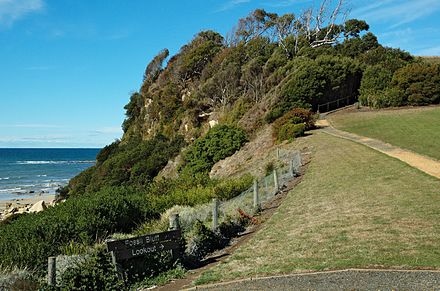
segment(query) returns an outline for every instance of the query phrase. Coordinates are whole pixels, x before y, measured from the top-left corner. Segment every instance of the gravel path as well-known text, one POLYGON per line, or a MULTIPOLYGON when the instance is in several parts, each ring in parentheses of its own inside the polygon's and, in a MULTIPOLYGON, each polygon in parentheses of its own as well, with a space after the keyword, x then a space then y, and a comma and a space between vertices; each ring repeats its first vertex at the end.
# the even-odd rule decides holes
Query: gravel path
POLYGON ((398 159, 413 167, 418 169, 430 175, 440 179, 440 161, 438 161, 420 154, 415 153, 411 151, 405 150, 379 140, 361 136, 334 128, 327 120, 318 120, 317 126, 321 127, 321 130, 326 133, 334 136, 350 140, 367 146, 383 153, 387 155, 398 159))
POLYGON ((186 290, 440 290, 440 272, 432 271, 403 271, 371 270, 345 270, 343 271, 336 271, 293 275, 252 279, 196 287, 186 290))

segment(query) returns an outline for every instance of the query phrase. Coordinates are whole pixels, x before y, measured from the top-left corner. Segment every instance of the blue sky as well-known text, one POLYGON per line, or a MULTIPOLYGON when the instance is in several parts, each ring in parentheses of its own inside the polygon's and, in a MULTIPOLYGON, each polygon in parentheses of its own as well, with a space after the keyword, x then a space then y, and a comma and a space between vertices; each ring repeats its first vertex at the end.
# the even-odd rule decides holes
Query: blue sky
MULTIPOLYGON (((101 147, 122 136, 120 126, 124 118, 124 107, 131 93, 139 88, 146 65, 157 52, 166 47, 173 54, 201 30, 212 29, 224 34, 241 18, 257 7, 279 13, 293 12, 299 14, 303 9, 311 6, 314 2, 305 0, 206 0, 184 1, 110 0, 0 0, 0 147, 101 147)), ((366 1, 355 0, 348 3, 351 8, 350 18, 365 19, 382 44, 401 48, 417 55, 440 55, 440 0, 398 0, 366 1)))

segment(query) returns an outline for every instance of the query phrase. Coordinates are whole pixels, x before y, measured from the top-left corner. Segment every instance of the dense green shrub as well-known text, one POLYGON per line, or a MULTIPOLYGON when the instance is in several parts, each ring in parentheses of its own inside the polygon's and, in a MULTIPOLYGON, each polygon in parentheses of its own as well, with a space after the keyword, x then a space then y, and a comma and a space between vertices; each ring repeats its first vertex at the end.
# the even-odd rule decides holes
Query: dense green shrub
POLYGON ((314 128, 315 117, 311 111, 305 109, 299 108, 295 108, 276 120, 273 125, 273 134, 277 141, 291 140, 296 137, 303 135, 305 131, 314 128))
POLYGON ((392 85, 402 91, 404 95, 404 100, 410 105, 426 105, 440 102, 440 66, 435 64, 414 63, 406 66, 396 71, 392 80, 392 85))
POLYGON ((362 74, 359 63, 351 58, 322 55, 313 60, 306 58, 298 58, 294 62, 295 69, 285 80, 282 84, 280 94, 281 102, 274 107, 284 113, 295 107, 310 108, 317 111, 318 105, 331 101, 342 98, 356 97, 357 96, 362 74))
POLYGON ((241 129, 237 127, 224 125, 217 125, 208 131, 207 135, 198 139, 197 139, 189 149, 185 152, 183 165, 181 168, 181 172, 185 172, 194 175, 198 173, 204 173, 209 172, 215 163, 235 153, 247 140, 245 132, 241 129))
POLYGON ((284 124, 279 130, 277 134, 277 140, 280 141, 288 140, 290 141, 294 139, 296 137, 301 136, 304 134, 305 130, 305 125, 303 124, 284 124))
POLYGON ((186 253, 194 260, 200 261, 208 254, 215 250, 219 249, 222 245, 220 240, 218 236, 212 231, 205 226, 201 221, 197 221, 194 226, 189 235, 188 234, 189 239, 187 248, 186 253))
POLYGON ((214 186, 213 190, 215 196, 221 200, 228 200, 237 196, 249 188, 252 184, 254 178, 249 174, 242 177, 234 179, 228 179, 221 182, 214 186))
POLYGON ((361 85, 359 90, 361 95, 360 98, 362 98, 362 95, 365 95, 386 89, 389 87, 393 76, 392 72, 381 65, 373 65, 375 66, 370 66, 366 68, 363 74, 361 85))
POLYGON ((362 94, 360 98, 360 102, 364 105, 374 108, 378 108, 397 107, 404 105, 404 95, 402 91, 397 88, 386 88, 388 89, 377 91, 368 91, 362 94))
POLYGON ((140 222, 159 215, 149 208, 148 200, 140 194, 131 194, 135 191, 127 189, 108 188, 96 193, 70 198, 66 202, 39 213, 23 215, 18 219, 9 224, 0 227, 0 265, 16 265, 22 267, 42 267, 46 265, 48 256, 57 255, 62 247, 72 242, 91 244, 104 238, 111 233, 122 231, 126 232, 131 230, 140 222))
POLYGON ((68 195, 82 194, 86 192, 94 192, 108 186, 118 187, 119 186, 131 186, 146 187, 171 158, 175 156, 183 145, 183 140, 180 136, 175 139, 171 140, 161 135, 157 135, 153 139, 145 141, 132 140, 124 144, 109 146, 109 148, 104 148, 98 156, 100 162, 95 166, 88 169, 72 179, 69 183, 68 188, 68 195))
POLYGON ((118 279, 117 274, 111 261, 110 255, 101 250, 102 251, 96 251, 85 260, 66 270, 61 276, 59 288, 62 290, 126 290, 123 281, 118 279))
POLYGON ((388 70, 394 73, 398 69, 414 61, 414 58, 408 53, 399 49, 389 48, 388 47, 378 46, 377 48, 369 50, 364 53, 358 57, 361 63, 367 65, 371 66, 375 65, 379 65, 388 70))

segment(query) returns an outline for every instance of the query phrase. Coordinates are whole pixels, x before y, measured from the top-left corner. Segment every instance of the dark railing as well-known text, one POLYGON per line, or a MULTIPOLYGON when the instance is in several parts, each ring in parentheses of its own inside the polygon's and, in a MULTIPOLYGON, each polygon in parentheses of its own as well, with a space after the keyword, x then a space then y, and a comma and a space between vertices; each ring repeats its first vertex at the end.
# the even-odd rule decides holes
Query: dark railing
POLYGON ((332 101, 323 104, 319 104, 317 108, 317 112, 319 113, 328 112, 332 110, 338 109, 352 104, 355 103, 356 99, 355 97, 345 97, 347 98, 342 98, 332 101))

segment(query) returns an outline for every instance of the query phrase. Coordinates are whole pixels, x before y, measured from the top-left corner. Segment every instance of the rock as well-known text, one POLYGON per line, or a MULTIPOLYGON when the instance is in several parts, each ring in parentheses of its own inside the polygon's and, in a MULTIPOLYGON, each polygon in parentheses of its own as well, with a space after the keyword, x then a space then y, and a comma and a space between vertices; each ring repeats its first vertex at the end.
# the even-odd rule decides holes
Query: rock
POLYGON ((209 125, 211 129, 212 128, 216 125, 218 125, 219 121, 218 123, 218 120, 213 120, 209 121, 209 125))
POLYGON ((29 209, 28 207, 23 207, 19 209, 16 213, 16 214, 20 214, 27 213, 29 209))
POLYGON ((39 201, 32 206, 29 210, 30 213, 45 211, 43 210, 47 209, 46 202, 45 204, 44 200, 40 200, 42 201, 39 201))
POLYGON ((8 214, 12 214, 18 211, 18 208, 16 207, 11 206, 9 209, 7 209, 5 213, 8 214))

